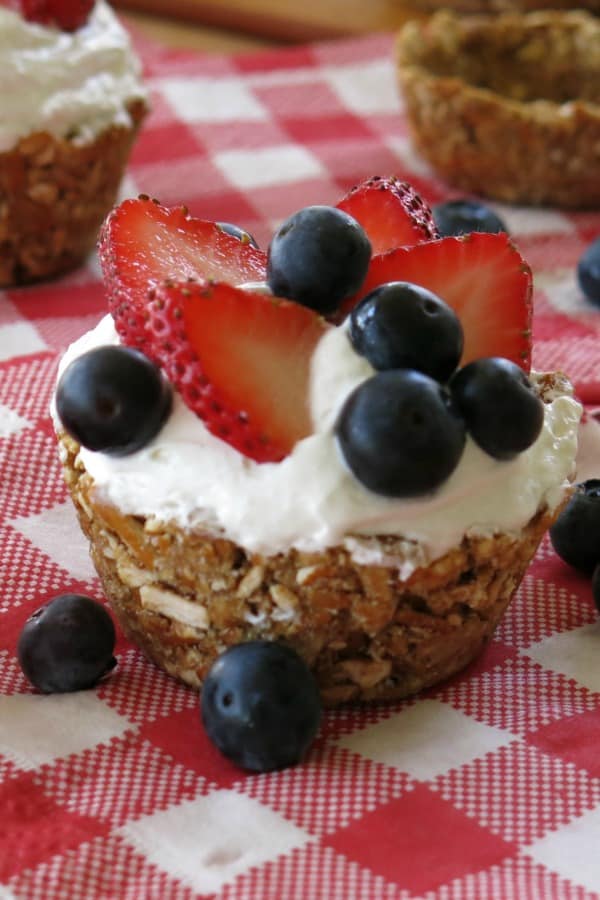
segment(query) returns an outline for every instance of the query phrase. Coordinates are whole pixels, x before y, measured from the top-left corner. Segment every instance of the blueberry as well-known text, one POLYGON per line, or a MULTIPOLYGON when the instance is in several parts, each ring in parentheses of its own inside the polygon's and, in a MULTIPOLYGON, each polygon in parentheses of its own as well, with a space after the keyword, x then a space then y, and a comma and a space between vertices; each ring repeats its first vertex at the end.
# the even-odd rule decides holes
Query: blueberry
POLYGON ((171 409, 172 393, 170 386, 153 363, 139 351, 119 346, 101 346, 78 357, 66 368, 60 379, 56 393, 56 408, 64 428, 82 445, 88 449, 118 456, 131 454, 146 445, 159 432, 171 409))
POLYGON ((323 314, 329 314, 336 310, 342 301, 358 291, 365 279, 371 255, 371 245, 363 229, 356 220, 341 210, 325 206, 311 206, 296 212, 283 223, 273 237, 268 251, 267 280, 273 294, 291 299, 323 314))
POLYGON ((219 229, 223 232, 238 239, 242 244, 250 244, 258 250, 258 244, 254 237, 246 230, 234 224, 226 222, 217 222, 216 224, 219 229))
POLYGON ((339 446, 346 463, 358 481, 373 492, 392 497, 408 497, 421 495, 434 490, 453 472, 461 456, 465 440, 465 425, 453 407, 448 391, 440 384, 424 374, 408 369, 381 371, 357 387, 345 401, 335 426, 339 446))
POLYGON ((447 380, 457 367, 463 348, 463 331, 458 316, 437 295, 418 285, 402 282, 392 282, 376 288, 355 307, 350 315, 350 339, 357 352, 366 357, 375 369, 413 368, 441 381, 447 380))
POLYGON ((56 597, 31 615, 25 623, 18 641, 17 652, 20 665, 25 675, 34 686, 44 693, 59 693, 77 691, 92 687, 117 664, 113 655, 115 644, 115 628, 111 617, 102 605, 88 597, 74 594, 65 594, 56 597))
POLYGON ((578 279, 580 287, 585 296, 594 304, 600 305, 600 237, 598 237, 587 249, 580 258, 577 270, 578 279))
POLYGON ((591 574, 600 562, 600 480, 592 479, 577 485, 576 489, 550 530, 551 543, 555 551, 565 562, 586 574, 591 574))
POLYGON ((290 766, 299 762, 313 740, 318 729, 321 713, 319 691, 313 675, 295 651, 275 642, 256 640, 231 647, 220 656, 212 666, 204 683, 201 698, 201 716, 207 735, 224 755, 238 766, 251 771, 265 772, 290 766))
POLYGON ((455 403, 463 416, 473 440, 488 454, 499 460, 508 460, 532 445, 539 435, 543 425, 544 415, 543 402, 535 393, 525 373, 518 365, 504 358, 491 357, 476 360, 463 367, 451 379, 450 386, 455 403))
POLYGON ((592 591, 593 599, 597 610, 600 614, 600 561, 595 567, 592 578, 592 591))
POLYGON ((459 199, 434 205, 432 209, 434 221, 437 227, 441 237, 452 236, 458 236, 474 232, 485 232, 490 233, 507 232, 506 225, 498 215, 490 208, 484 204, 477 201, 466 199, 459 199))

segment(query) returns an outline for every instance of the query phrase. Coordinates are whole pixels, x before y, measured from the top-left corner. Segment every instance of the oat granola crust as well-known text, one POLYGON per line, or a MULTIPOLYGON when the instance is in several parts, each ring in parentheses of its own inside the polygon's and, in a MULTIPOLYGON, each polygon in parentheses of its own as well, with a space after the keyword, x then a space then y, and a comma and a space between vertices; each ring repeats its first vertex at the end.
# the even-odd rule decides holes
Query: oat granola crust
MULTIPOLYGON (((394 568, 358 565, 340 546, 314 555, 295 551, 271 557, 246 554, 232 542, 167 526, 156 529, 151 521, 124 515, 95 501, 90 477, 73 466, 76 446, 64 438, 69 454, 67 477, 82 528, 90 541, 92 558, 107 595, 125 633, 159 666, 192 686, 199 687, 215 657, 228 646, 256 638, 284 641, 295 648, 315 671, 325 704, 402 698, 443 679, 470 663, 490 638, 552 518, 547 512, 537 515, 517 539, 507 536, 464 539, 463 544, 401 583, 394 568)), ((386 539, 386 550, 392 555, 396 549, 393 539, 386 539)))
POLYGON ((600 206, 600 20, 583 11, 512 13, 495 16, 460 16, 445 10, 435 14, 426 22, 410 21, 401 31, 397 42, 398 74, 412 136, 419 151, 448 182, 460 189, 507 202, 550 205, 566 208, 594 208, 600 206))
MULTIPOLYGON (((79 446, 64 433, 59 437, 65 477, 83 530, 89 539, 92 558, 114 611, 127 635, 160 667, 193 687, 200 687, 211 663, 226 647, 255 638, 280 640, 294 647, 315 671, 325 704, 396 699, 411 695, 452 675, 473 660, 493 634, 543 536, 557 514, 541 509, 518 535, 498 534, 492 537, 466 537, 459 546, 402 580, 397 566, 359 565, 341 545, 316 553, 288 552, 270 556, 247 553, 230 540, 127 514, 103 503, 91 478, 77 457, 79 446)), ((384 547, 385 557, 398 563, 407 558, 407 541, 393 536, 360 539, 384 547)), ((571 391, 563 375, 542 375, 538 383, 542 397, 571 391)))
POLYGON ((93 248, 101 222, 114 203, 133 142, 147 110, 145 102, 140 100, 129 105, 132 127, 111 126, 90 143, 79 145, 68 139, 58 139, 46 132, 37 132, 22 138, 14 148, 0 154, 0 286, 16 285, 59 275, 77 266, 93 248))

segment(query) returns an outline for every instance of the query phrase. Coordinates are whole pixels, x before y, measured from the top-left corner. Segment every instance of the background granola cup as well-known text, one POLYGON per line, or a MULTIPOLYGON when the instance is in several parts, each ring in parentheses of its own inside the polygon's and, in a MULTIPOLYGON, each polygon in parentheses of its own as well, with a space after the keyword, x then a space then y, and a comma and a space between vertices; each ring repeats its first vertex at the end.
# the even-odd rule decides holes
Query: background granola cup
MULTIPOLYGON (((102 502, 93 480, 78 457, 79 445, 64 433, 59 436, 65 477, 83 530, 89 540, 92 559, 122 629, 157 665, 189 685, 199 688, 216 657, 228 647, 254 638, 281 641, 296 649, 315 673, 325 705, 401 699, 443 680, 471 662, 489 640, 513 596, 543 536, 559 512, 541 508, 518 533, 479 537, 471 536, 433 562, 422 561, 407 579, 402 577, 402 562, 418 558, 419 546, 399 537, 357 537, 364 551, 383 550, 387 565, 359 564, 341 545, 310 554, 294 550, 270 556, 247 553, 231 540, 198 530, 187 530, 153 519, 128 515, 102 502)), ((540 376, 540 395, 570 392, 566 379, 558 376, 540 376)))
POLYGON ((513 13, 495 16, 461 16, 442 10, 425 22, 410 21, 401 31, 397 45, 398 73, 412 135, 418 151, 448 183, 462 190, 507 202, 575 208, 600 207, 600 20, 584 11, 513 13))
POLYGON ((85 145, 55 137, 47 132, 37 132, 20 139, 13 149, 0 153, 0 287, 12 286, 58 276, 80 265, 94 247, 102 221, 114 204, 132 146, 147 111, 146 101, 139 99, 128 104, 131 126, 112 125, 85 145))
POLYGON ((509 11, 558 10, 586 9, 597 14, 600 14, 600 0, 547 0, 412 0, 412 5, 419 9, 430 11, 446 8, 461 12, 474 13, 487 13, 491 14, 509 11))

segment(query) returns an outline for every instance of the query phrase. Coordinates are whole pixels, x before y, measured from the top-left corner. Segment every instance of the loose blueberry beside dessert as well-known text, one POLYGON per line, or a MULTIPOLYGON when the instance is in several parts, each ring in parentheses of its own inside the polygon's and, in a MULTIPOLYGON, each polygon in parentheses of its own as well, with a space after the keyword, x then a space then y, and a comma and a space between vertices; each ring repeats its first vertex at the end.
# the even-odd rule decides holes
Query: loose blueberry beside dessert
POLYGON ((434 205, 432 210, 435 223, 441 236, 458 236, 475 232, 482 232, 495 233, 508 231, 503 221, 489 206, 477 201, 466 199, 459 199, 434 205))
POLYGON ((284 645, 267 641, 253 641, 233 646, 219 657, 208 673, 201 693, 201 716, 207 735, 224 755, 242 768, 257 772, 265 772, 293 765, 300 761, 314 739, 320 723, 321 709, 318 687, 313 675, 298 654, 284 645))
POLYGON ((600 615, 600 563, 599 561, 594 570, 592 578, 592 593, 594 602, 597 610, 600 615))
POLYGON ((551 542, 557 554, 567 563, 587 575, 591 575, 595 568, 600 562, 600 480, 592 479, 578 485, 574 493, 550 530, 551 542))
POLYGON ((565 498, 573 472, 579 407, 564 376, 531 374, 531 271, 505 233, 439 238, 430 211, 409 185, 382 177, 353 188, 335 208, 311 207, 291 219, 302 228, 276 235, 267 253, 213 223, 193 219, 185 209, 167 209, 146 197, 125 201, 105 220, 100 251, 110 315, 68 351, 61 368, 98 346, 127 346, 145 354, 173 387, 171 412, 146 445, 125 457, 87 450, 56 416, 66 476, 97 570, 126 633, 170 673, 199 688, 223 649, 259 640, 291 646, 314 672, 324 704, 406 697, 466 666, 491 636, 541 538, 565 498), (497 412, 513 398, 519 439, 486 442, 497 412), (335 231, 342 222, 341 254, 327 254, 320 270, 318 241, 308 226, 325 223, 335 231), (280 297, 265 289, 272 261, 292 296, 280 297), (469 378, 469 365, 483 359, 488 377, 469 378))
POLYGON ((600 237, 598 237, 586 250, 580 259, 577 271, 579 284, 584 295, 593 303, 600 306, 600 237))
POLYGON ((34 686, 44 693, 74 692, 92 687, 114 667, 115 628, 112 619, 103 606, 85 595, 65 594, 57 597, 31 615, 26 622, 19 638, 17 650, 19 662, 25 675, 34 686))

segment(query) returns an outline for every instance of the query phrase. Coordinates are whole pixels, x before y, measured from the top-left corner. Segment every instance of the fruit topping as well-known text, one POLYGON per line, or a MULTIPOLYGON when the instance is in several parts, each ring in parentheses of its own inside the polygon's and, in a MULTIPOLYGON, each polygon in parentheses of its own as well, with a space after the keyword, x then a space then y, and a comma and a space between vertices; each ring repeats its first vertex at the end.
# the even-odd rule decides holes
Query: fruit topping
POLYGON ((77 691, 92 687, 117 664, 113 655, 116 637, 113 621, 104 607, 89 597, 72 594, 58 596, 35 612, 27 619, 19 638, 17 648, 18 659, 24 674, 34 686, 44 693, 56 693, 77 691))
POLYGON ((128 345, 145 349, 146 302, 149 289, 169 279, 176 281, 188 278, 210 278, 234 285, 265 280, 266 254, 251 244, 227 233, 215 223, 192 218, 184 207, 167 208, 144 196, 122 202, 108 215, 101 232, 99 250, 109 308, 119 334, 128 345))
POLYGON ((311 357, 317 343, 329 326, 315 313, 304 306, 268 295, 246 291, 228 285, 205 282, 163 285, 157 290, 148 310, 153 354, 186 403, 204 422, 210 431, 249 457, 259 462, 279 461, 290 452, 296 442, 311 433, 312 426, 308 404, 311 357))
POLYGON ((216 224, 219 229, 225 233, 236 238, 245 244, 250 244, 258 250, 258 244, 254 237, 249 232, 237 225, 225 222, 217 222, 216 224))
MULTIPOLYGON (((156 363, 210 432, 256 462, 278 462, 314 430, 309 405, 312 354, 329 325, 318 315, 349 316, 349 337, 355 349, 379 372, 349 396, 335 425, 338 442, 349 467, 366 487, 388 496, 413 496, 431 491, 453 471, 462 452, 467 428, 485 451, 504 460, 532 444, 540 430, 544 409, 523 374, 514 374, 514 364, 529 372, 531 347, 531 271, 505 233, 482 233, 438 238, 431 212, 410 186, 393 178, 373 178, 352 189, 337 206, 308 206, 288 218, 275 233, 266 255, 240 226, 192 219, 184 208, 168 209, 145 196, 124 202, 110 214, 101 232, 100 251, 111 311, 123 344, 140 349, 156 363), (454 398, 443 384, 452 379, 454 398)), ((125 454, 147 443, 163 420, 160 399, 141 404, 141 410, 155 408, 158 422, 144 412, 148 432, 138 424, 139 444, 125 428, 134 415, 106 424, 102 418, 109 406, 102 395, 96 407, 91 385, 85 403, 93 409, 87 419, 75 401, 85 393, 78 382, 61 414, 66 428, 87 447, 125 454), (95 437, 98 429, 108 428, 109 439, 95 437), (69 402, 75 412, 69 427, 69 402)), ((472 214, 491 228, 480 204, 464 201, 444 206, 472 214)))
POLYGON ((371 256, 371 246, 363 229, 354 218, 339 209, 326 206, 310 206, 291 215, 277 230, 269 246, 267 266, 267 281, 273 294, 284 297, 324 314, 333 313, 344 300, 358 291, 364 281, 371 256))
POLYGON ((294 765, 300 761, 316 735, 321 717, 321 705, 316 681, 304 662, 292 649, 274 642, 256 640, 231 647, 220 656, 212 666, 204 683, 201 696, 201 716, 208 737, 227 758, 244 769, 257 772, 266 772, 294 765))
POLYGON ((592 479, 578 485, 565 507, 550 530, 550 538, 555 551, 565 562, 589 576, 600 562, 600 480, 592 479))
POLYGON ((380 372, 364 382, 350 394, 343 406, 335 426, 339 447, 350 470, 363 485, 374 492, 391 497, 412 497, 433 491, 452 473, 460 459, 465 441, 465 427, 462 419, 455 410, 449 392, 440 384, 424 374, 411 370, 403 369, 380 372))
POLYGON ((450 237, 399 249, 373 259, 361 293, 361 297, 383 284, 394 281, 404 281, 421 285, 437 295, 456 312, 461 322, 465 340, 462 365, 480 357, 499 356, 512 360, 528 372, 530 368, 531 346, 532 282, 531 271, 505 233, 491 234, 474 233, 463 237, 450 237))
POLYGON ((410 184, 391 177, 376 176, 354 187, 336 206, 357 220, 366 232, 372 247, 372 254, 380 254, 404 245, 411 245, 436 238, 438 234, 430 209, 410 184))
POLYGON ((74 31, 85 25, 94 6, 95 0, 19 0, 15 5, 26 20, 49 26, 54 26, 66 32, 74 31))
POLYGON ((434 220, 441 236, 458 236, 476 232, 498 233, 508 231, 502 219, 488 206, 478 201, 466 199, 458 199, 434 205, 432 211, 434 220))
POLYGON ((600 306, 600 237, 598 237, 587 249, 581 257, 578 264, 577 271, 578 281, 581 289, 585 296, 593 303, 600 306))
POLYGON ((158 368, 142 352, 126 347, 109 345, 98 347, 83 354, 70 363, 61 376, 56 392, 56 408, 64 428, 82 445, 88 449, 118 456, 131 454, 146 445, 159 431, 170 412, 172 400, 172 390, 158 368))
POLYGON ((510 459, 533 444, 542 429, 544 414, 543 402, 535 393, 528 378, 520 367, 506 359, 498 358, 484 358, 471 362, 456 373, 450 381, 450 389, 457 407, 464 418, 470 434, 474 440, 486 453, 500 460, 510 459))
POLYGON ((350 339, 356 351, 366 358, 376 370, 413 368, 441 381, 447 380, 457 367, 463 348, 463 334, 460 322, 453 310, 434 294, 420 286, 403 282, 391 282, 377 288, 360 301, 350 315, 350 339))

